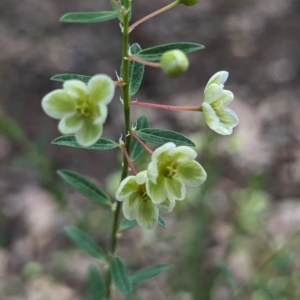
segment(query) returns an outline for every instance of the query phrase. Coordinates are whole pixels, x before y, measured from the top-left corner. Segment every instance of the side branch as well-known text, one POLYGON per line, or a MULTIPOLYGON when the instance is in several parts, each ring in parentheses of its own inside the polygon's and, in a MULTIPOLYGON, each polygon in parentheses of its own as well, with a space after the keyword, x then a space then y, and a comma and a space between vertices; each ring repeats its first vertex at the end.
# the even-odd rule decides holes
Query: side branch
POLYGON ((151 155, 153 154, 153 152, 140 138, 136 135, 134 131, 130 131, 130 135, 135 139, 136 139, 141 146, 151 155))
POLYGON ((179 106, 165 105, 152 103, 142 102, 133 101, 129 104, 132 106, 137 106, 153 108, 168 110, 179 111, 198 111, 198 112, 202 111, 202 106, 179 106))
POLYGON ((134 166, 128 153, 126 147, 124 143, 122 146, 122 150, 130 168, 133 174, 136 175, 137 173, 137 172, 134 166))
POLYGON ((177 0, 172 3, 150 14, 144 17, 133 24, 129 27, 129 32, 130 32, 136 27, 142 23, 164 12, 165 12, 170 9, 177 6, 180 2, 181 1, 177 0))
POLYGON ((129 60, 134 61, 147 66, 158 68, 160 68, 160 63, 151 62, 140 59, 137 57, 133 55, 132 55, 128 56, 128 58, 129 60))

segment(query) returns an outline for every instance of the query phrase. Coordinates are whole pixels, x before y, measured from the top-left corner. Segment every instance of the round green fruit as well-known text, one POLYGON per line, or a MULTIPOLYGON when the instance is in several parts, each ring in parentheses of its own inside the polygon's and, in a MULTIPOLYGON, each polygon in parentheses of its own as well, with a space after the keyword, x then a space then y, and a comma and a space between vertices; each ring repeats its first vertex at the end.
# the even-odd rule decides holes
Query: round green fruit
POLYGON ((164 53, 163 54, 160 61, 160 66, 164 74, 168 76, 169 77, 177 77, 179 76, 187 70, 189 66, 189 61, 186 55, 183 51, 179 50, 171 50, 164 53))

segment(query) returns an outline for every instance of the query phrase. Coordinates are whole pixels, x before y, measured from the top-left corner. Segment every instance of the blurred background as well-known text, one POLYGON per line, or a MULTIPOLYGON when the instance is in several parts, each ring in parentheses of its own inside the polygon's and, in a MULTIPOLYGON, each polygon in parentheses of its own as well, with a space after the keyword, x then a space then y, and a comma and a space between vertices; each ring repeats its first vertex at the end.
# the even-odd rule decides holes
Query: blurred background
MULTIPOLYGON (((200 162, 208 172, 208 181, 200 188, 189 189, 188 200, 178 203, 173 213, 165 216, 166 228, 158 227, 155 231, 147 232, 137 227, 125 232, 120 240, 119 253, 133 271, 157 263, 169 263, 175 266, 169 273, 153 279, 137 288, 132 299, 154 300, 239 300, 300 299, 300 235, 300 131, 300 0, 201 0, 199 4, 190 8, 180 6, 137 27, 131 34, 131 43, 137 42, 144 48, 166 43, 185 41, 203 44, 207 48, 189 55, 191 68, 178 79, 168 79, 157 69, 147 68, 142 86, 136 97, 140 101, 178 105, 196 105, 202 102, 205 83, 216 71, 225 70, 231 73, 225 87, 235 93, 235 100, 229 106, 238 113, 240 123, 232 136, 220 136, 209 130, 199 114, 190 112, 175 112, 133 108, 133 122, 140 114, 146 114, 152 127, 176 130, 187 135, 196 143, 200 162)), ((0 284, 0 300, 18 300, 87 299, 86 270, 95 261, 75 248, 62 232, 63 226, 74 225, 88 232, 104 249, 108 248, 112 215, 63 184, 54 171, 64 168, 71 169, 88 177, 102 188, 113 194, 119 181, 120 155, 117 150, 101 152, 80 150, 51 145, 51 141, 60 135, 57 129, 57 121, 50 119, 41 111, 41 99, 47 93, 62 86, 50 80, 53 75, 67 73, 90 75, 105 73, 115 78, 115 70, 119 70, 121 53, 120 30, 117 21, 87 25, 63 24, 58 21, 62 14, 72 11, 91 11, 110 10, 109 1, 1 0, 0 5, 0 284)), ((117 141, 122 131, 122 108, 117 94, 111 105, 103 136, 117 141)), ((133 22, 170 2, 166 0, 147 1, 133 0, 133 22)), ((149 159, 146 154, 136 167, 142 171, 149 159)), ((114 299, 122 299, 116 291, 114 299)))

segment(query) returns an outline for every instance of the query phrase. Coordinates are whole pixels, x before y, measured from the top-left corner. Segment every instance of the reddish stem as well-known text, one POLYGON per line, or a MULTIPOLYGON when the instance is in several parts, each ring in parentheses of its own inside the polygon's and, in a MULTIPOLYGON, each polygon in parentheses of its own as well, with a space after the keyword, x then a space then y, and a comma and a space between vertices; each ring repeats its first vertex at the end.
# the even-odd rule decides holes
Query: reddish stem
POLYGON ((136 139, 141 146, 151 155, 153 154, 153 152, 140 138, 136 135, 134 131, 130 131, 130 135, 135 139, 136 139))
POLYGON ((128 56, 128 58, 129 60, 134 61, 147 66, 158 68, 160 68, 160 64, 155 62, 151 62, 140 59, 137 57, 133 55, 132 55, 128 56))
POLYGON ((179 2, 181 1, 177 0, 176 1, 148 15, 139 20, 133 24, 129 27, 129 32, 130 32, 136 27, 142 23, 164 12, 165 12, 181 3, 179 2))
POLYGON ((131 170, 134 175, 138 174, 137 173, 137 172, 128 154, 125 144, 122 144, 122 150, 126 159, 131 170))
POLYGON ((133 101, 129 104, 132 106, 137 106, 155 108, 168 110, 179 111, 202 111, 202 106, 178 106, 166 105, 158 104, 143 102, 135 102, 133 101))

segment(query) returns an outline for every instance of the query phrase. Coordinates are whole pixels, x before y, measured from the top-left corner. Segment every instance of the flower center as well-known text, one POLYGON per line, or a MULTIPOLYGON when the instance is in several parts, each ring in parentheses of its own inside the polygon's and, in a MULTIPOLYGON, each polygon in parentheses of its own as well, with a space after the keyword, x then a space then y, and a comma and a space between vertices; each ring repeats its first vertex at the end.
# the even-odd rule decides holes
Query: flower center
POLYGON ((146 191, 146 187, 144 183, 140 188, 138 192, 138 194, 143 201, 146 202, 149 200, 151 201, 151 200, 146 191))
POLYGON ((160 175, 161 175, 167 178, 172 179, 173 177, 177 177, 178 173, 177 164, 177 162, 170 159, 166 161, 168 162, 160 163, 158 166, 159 171, 160 175))
POLYGON ((215 111, 220 109, 222 105, 223 101, 222 100, 220 101, 216 101, 212 103, 211 104, 212 107, 215 111))
POLYGON ((89 100, 87 96, 86 99, 79 99, 76 104, 75 109, 76 112, 78 116, 87 117, 88 117, 94 114, 95 110, 95 104, 94 106, 91 102, 90 104, 89 100))

